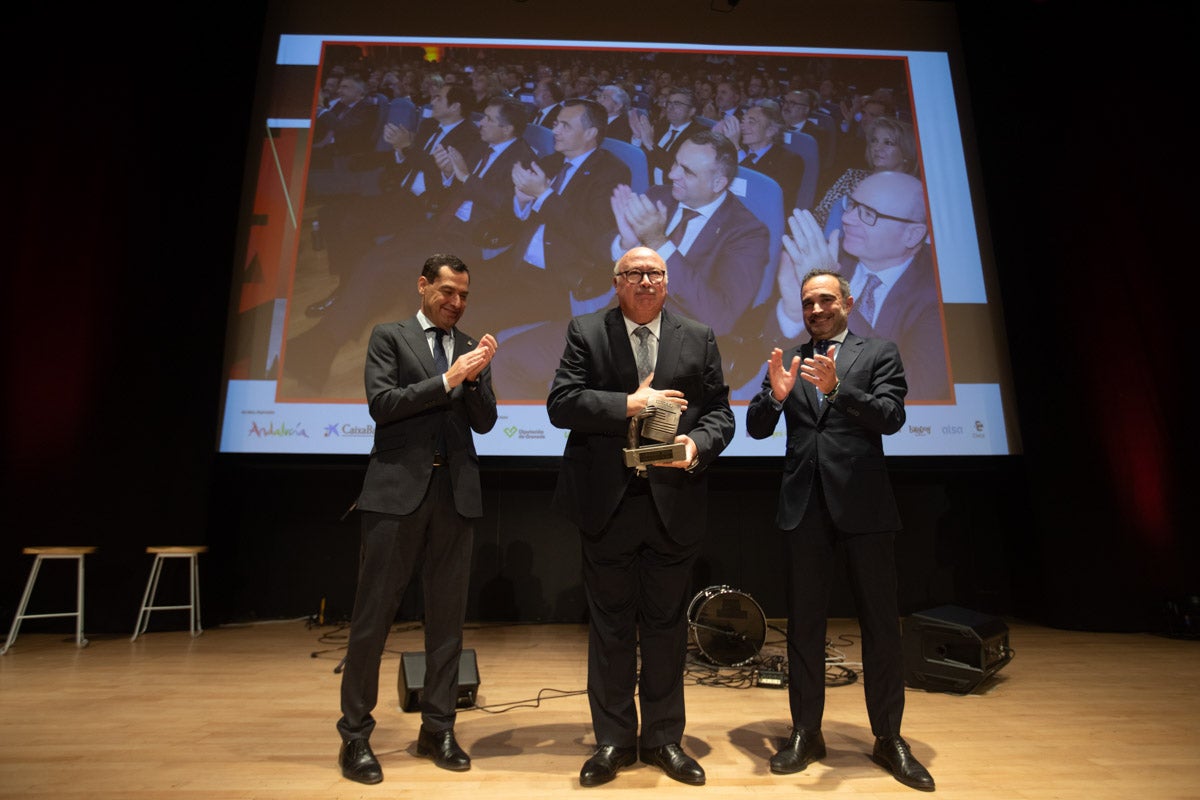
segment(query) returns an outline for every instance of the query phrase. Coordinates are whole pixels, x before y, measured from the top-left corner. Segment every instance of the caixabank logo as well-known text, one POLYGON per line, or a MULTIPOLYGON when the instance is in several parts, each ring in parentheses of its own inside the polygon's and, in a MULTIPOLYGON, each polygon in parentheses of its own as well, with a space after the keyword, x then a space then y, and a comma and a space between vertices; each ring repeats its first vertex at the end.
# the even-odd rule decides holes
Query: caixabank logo
POLYGON ((324 434, 324 438, 369 438, 374 436, 375 429, 374 425, 361 425, 350 423, 335 423, 325 426, 324 434))
POLYGON ((290 424, 272 422, 262 427, 257 422, 252 422, 247 433, 248 437, 259 438, 275 437, 280 438, 310 438, 302 423, 290 424))

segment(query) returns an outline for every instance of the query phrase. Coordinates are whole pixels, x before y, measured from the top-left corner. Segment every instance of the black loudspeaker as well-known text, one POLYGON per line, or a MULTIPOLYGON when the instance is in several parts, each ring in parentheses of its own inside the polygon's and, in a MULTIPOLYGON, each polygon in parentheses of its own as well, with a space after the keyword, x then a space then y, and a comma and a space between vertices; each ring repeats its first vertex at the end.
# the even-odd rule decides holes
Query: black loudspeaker
POLYGON ((1015 653, 1009 648, 1008 626, 998 618, 954 606, 942 606, 910 615, 903 623, 903 647, 904 679, 907 686, 933 691, 968 694, 1008 663, 1015 653))
MULTIPOLYGON (((406 712, 418 711, 424 684, 426 664, 424 651, 402 653, 398 682, 399 699, 402 710, 406 712)), ((459 661, 459 681, 457 703, 458 708, 468 708, 475 704, 479 682, 475 649, 462 649, 459 661)))

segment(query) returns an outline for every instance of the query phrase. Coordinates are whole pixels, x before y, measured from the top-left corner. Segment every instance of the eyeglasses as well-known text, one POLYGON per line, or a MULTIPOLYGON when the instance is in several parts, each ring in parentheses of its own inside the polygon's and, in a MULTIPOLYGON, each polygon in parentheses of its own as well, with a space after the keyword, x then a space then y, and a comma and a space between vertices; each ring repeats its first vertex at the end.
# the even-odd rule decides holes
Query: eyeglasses
POLYGON ((668 107, 677 107, 688 108, 693 107, 691 103, 683 101, 678 101, 668 100, 665 105, 668 107))
POLYGON ((651 270, 645 271, 634 269, 619 272, 618 274, 624 277, 625 281, 631 284, 640 284, 643 279, 648 279, 651 284, 659 284, 663 282, 666 276, 666 272, 661 270, 651 270))
POLYGON ((891 220, 905 223, 922 224, 920 221, 887 214, 880 212, 876 209, 860 202, 848 195, 842 197, 843 208, 845 213, 854 212, 857 208, 861 221, 868 226, 874 226, 879 218, 891 220))

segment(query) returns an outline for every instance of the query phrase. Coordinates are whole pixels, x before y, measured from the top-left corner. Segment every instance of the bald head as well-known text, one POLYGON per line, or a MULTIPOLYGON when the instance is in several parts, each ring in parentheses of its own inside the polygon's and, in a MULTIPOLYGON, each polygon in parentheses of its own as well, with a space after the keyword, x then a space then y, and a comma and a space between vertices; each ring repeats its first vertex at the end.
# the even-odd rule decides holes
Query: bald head
POLYGON ((864 194, 869 194, 874 198, 887 198, 887 207, 880 206, 878 210, 922 223, 926 221, 926 211, 923 184, 919 179, 906 173, 893 171, 886 171, 871 174, 860 183, 854 194, 858 197, 860 191, 864 194))

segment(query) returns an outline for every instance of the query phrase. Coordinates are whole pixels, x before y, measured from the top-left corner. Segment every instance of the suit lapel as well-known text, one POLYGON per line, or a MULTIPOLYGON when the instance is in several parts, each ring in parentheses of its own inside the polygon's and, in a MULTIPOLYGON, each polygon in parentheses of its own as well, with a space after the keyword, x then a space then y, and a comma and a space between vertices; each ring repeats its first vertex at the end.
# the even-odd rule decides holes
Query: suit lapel
POLYGON ((401 336, 411 350, 413 355, 425 370, 427 374, 431 377, 437 374, 425 331, 415 315, 413 317, 399 323, 401 336))
POLYGON ((678 364, 682 351, 683 336, 681 325, 664 309, 661 316, 659 343, 654 375, 652 385, 658 387, 669 387, 678 370, 678 364))
POLYGON ((637 366, 629 336, 620 308, 611 309, 605 314, 604 323, 610 351, 613 355, 614 362, 621 385, 636 387, 639 383, 637 379, 637 366))

